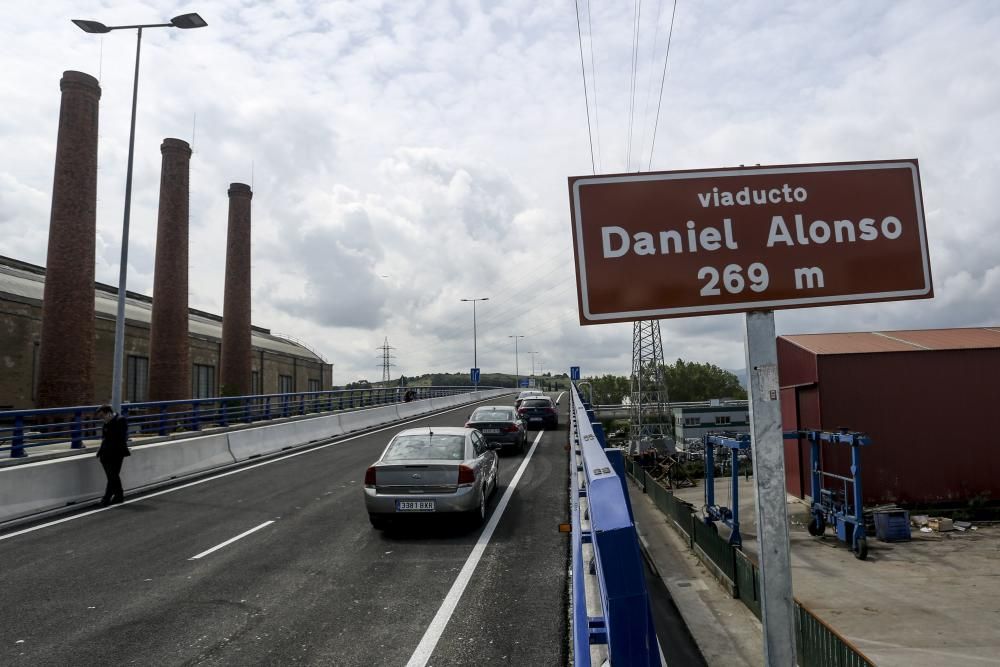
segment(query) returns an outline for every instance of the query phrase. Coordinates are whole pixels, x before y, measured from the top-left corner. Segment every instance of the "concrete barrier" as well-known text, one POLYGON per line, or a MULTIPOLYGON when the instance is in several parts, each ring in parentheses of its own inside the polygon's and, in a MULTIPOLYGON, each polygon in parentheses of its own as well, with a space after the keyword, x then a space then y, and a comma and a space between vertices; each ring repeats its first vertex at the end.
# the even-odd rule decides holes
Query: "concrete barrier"
POLYGON ((430 399, 422 399, 406 403, 406 402, 396 404, 397 414, 400 419, 409 419, 430 412, 432 409, 430 399))
MULTIPOLYGON (((416 417, 440 410, 509 394, 510 390, 500 389, 427 399, 285 422, 132 447, 132 456, 125 460, 122 473, 123 486, 127 492, 156 483, 246 460, 252 456, 272 453, 286 448, 416 417)), ((0 522, 97 498, 103 494, 106 480, 98 460, 92 455, 81 455, 0 468, 0 522)))
MULTIPOLYGON (((0 469, 0 522, 100 497, 105 490, 106 479, 96 455, 89 454, 9 467, 0 469)), ((222 433, 175 441, 170 441, 131 448, 132 455, 125 460, 122 472, 123 487, 128 491, 157 482, 234 463, 229 451, 227 433, 222 433)))
POLYGON ((235 460, 230 452, 228 441, 229 433, 221 433, 173 441, 166 441, 131 448, 132 456, 125 460, 122 473, 123 486, 126 490, 133 489, 234 463, 235 460))
POLYGON ((394 421, 398 418, 395 405, 391 405, 368 409, 339 413, 340 421, 344 433, 348 433, 369 428, 394 421))

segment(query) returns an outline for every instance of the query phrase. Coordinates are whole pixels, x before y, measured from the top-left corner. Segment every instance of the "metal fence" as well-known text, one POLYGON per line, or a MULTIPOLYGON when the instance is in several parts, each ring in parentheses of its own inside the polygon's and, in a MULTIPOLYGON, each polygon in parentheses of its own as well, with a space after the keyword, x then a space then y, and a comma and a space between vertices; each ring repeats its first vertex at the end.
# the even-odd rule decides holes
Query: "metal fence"
MULTIPOLYGON (((353 410, 402 402, 406 388, 380 387, 376 388, 212 398, 122 404, 121 413, 128 418, 130 436, 163 436, 182 431, 198 431, 210 427, 225 427, 238 423, 249 423, 324 412, 353 410)), ((0 411, 0 457, 7 451, 12 458, 27 456, 29 448, 53 445, 68 445, 74 449, 84 448, 84 440, 100 438, 102 422, 94 415, 98 406, 74 406, 72 407, 26 410, 0 411)), ((477 388, 470 387, 413 387, 417 400, 471 392, 477 388)))
MULTIPOLYGON (((639 484, 662 513, 671 519, 675 527, 683 533, 692 549, 697 546, 704 557, 711 561, 730 584, 736 595, 757 617, 761 618, 761 608, 758 567, 748 555, 722 538, 700 518, 692 505, 676 498, 672 492, 657 482, 635 460, 628 460, 629 474, 639 484)), ((798 660, 800 667, 874 667, 874 663, 852 644, 796 600, 795 605, 798 660)))

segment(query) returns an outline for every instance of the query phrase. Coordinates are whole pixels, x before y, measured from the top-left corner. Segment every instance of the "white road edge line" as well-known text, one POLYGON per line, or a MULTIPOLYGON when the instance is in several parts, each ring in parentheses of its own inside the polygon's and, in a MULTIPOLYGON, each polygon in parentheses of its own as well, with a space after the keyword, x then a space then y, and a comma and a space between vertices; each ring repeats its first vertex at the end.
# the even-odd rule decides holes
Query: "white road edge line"
POLYGON ((406 667, 425 667, 430 658, 477 566, 493 534, 520 479, 545 431, 538 433, 531 447, 511 481, 508 485, 503 496, 457 577, 408 662, 406 667))
POLYGON ((565 391, 564 391, 560 393, 555 402, 558 404, 566 393, 565 391))
POLYGON ((188 559, 191 560, 197 560, 241 539, 275 522, 273 520, 269 520, 257 526, 215 546, 188 559))
MULTIPOLYGON (((424 420, 429 418, 463 409, 475 404, 485 402, 492 399, 483 399, 467 404, 439 412, 429 416, 423 416, 364 433, 337 440, 333 442, 278 457, 259 463, 246 466, 177 486, 146 494, 127 500, 119 504, 130 504, 181 490, 274 463, 313 452, 350 441, 424 420)), ((117 505, 111 505, 84 512, 48 522, 0 536, 1 541, 63 523, 114 509, 117 505)))

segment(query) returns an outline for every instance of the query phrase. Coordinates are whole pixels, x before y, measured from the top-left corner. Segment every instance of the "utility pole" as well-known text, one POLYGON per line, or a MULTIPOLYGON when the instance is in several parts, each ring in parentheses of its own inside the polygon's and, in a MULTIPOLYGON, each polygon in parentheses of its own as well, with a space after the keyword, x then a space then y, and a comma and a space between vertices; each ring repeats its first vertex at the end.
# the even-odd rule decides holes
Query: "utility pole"
POLYGON ((508 338, 513 338, 515 346, 515 388, 517 388, 519 384, 519 367, 518 344, 518 339, 526 337, 523 335, 508 335, 508 338))
MULTIPOLYGON (((466 302, 472 302, 473 306, 473 323, 474 357, 473 368, 478 368, 477 353, 477 342, 476 319, 476 301, 485 301, 490 300, 488 296, 483 298, 463 298, 459 301, 466 302)), ((474 384, 478 390, 478 379, 474 384)))

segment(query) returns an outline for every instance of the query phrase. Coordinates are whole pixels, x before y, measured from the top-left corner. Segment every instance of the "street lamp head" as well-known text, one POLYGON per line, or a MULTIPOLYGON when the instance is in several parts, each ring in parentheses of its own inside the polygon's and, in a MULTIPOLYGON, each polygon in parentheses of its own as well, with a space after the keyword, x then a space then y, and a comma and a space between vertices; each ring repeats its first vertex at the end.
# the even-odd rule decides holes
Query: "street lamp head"
POLYGON ((97 21, 83 20, 73 20, 71 21, 84 31, 88 33, 107 33, 111 31, 111 28, 97 21))
POLYGON ((177 16, 171 19, 170 23, 175 27, 183 29, 189 29, 206 27, 207 23, 199 14, 195 13, 186 14, 177 16))

